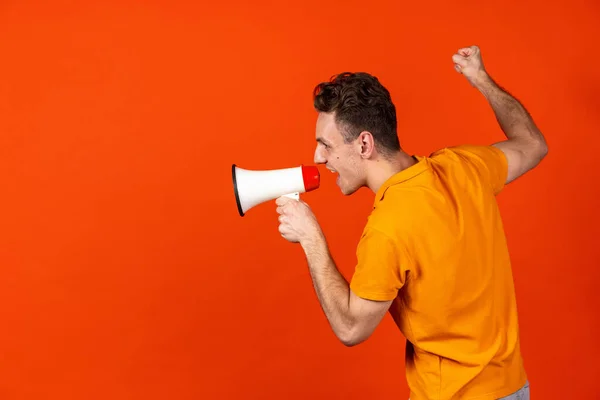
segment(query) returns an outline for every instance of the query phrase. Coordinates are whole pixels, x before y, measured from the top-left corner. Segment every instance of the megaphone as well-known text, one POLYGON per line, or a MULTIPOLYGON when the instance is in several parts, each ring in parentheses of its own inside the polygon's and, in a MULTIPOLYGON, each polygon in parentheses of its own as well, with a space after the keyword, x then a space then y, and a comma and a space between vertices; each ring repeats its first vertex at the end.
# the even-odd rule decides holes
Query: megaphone
POLYGON ((299 199, 299 194, 311 191, 317 189, 320 185, 320 175, 316 166, 307 166, 301 165, 297 167, 268 170, 249 170, 240 168, 233 164, 232 167, 232 177, 235 196, 239 215, 243 217, 249 209, 261 203, 283 196, 299 199))

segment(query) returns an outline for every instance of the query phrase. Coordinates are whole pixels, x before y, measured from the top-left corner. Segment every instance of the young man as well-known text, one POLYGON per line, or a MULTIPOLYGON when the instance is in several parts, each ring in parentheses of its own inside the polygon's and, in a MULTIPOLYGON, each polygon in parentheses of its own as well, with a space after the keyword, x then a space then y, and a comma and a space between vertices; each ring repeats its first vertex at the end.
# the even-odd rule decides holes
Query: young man
POLYGON ((368 338, 388 311, 407 340, 406 371, 411 400, 426 400, 528 398, 528 382, 520 350, 518 319, 510 260, 499 211, 495 197, 504 186, 538 165, 548 152, 545 140, 528 113, 519 102, 495 83, 484 68, 478 46, 459 49, 452 59, 455 67, 488 101, 507 140, 488 146, 464 145, 440 150, 427 157, 407 155, 400 147, 396 131, 396 112, 388 92, 375 77, 365 73, 345 73, 316 86, 314 102, 317 112, 315 162, 338 174, 337 183, 343 194, 349 195, 366 186, 375 193, 374 205, 357 248, 357 263, 350 284, 338 271, 318 222, 307 203, 282 197, 277 200, 281 235, 287 240, 301 245, 305 253, 317 296, 334 333, 347 347, 359 344, 368 338))

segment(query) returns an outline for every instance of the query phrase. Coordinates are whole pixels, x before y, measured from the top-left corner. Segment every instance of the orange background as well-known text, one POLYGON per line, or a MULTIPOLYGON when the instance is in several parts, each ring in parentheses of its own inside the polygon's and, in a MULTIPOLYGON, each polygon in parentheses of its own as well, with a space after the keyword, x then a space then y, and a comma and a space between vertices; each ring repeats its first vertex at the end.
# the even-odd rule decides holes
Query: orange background
MULTIPOLYGON (((600 6, 594 1, 542 2, 479 2, 315 1, 289 3, 216 1, 211 5, 192 5, 185 2, 55 2, 51 4, 5 1, 0 7, 0 225, 0 399, 376 399, 409 397, 404 375, 404 340, 388 316, 369 341, 352 349, 342 346, 332 333, 317 303, 301 249, 278 236, 274 201, 255 207, 243 219, 237 215, 230 174, 231 163, 250 169, 285 168, 313 162, 315 116, 310 95, 315 84, 338 72, 364 70, 376 74, 391 91, 397 106, 401 144, 411 153, 427 154, 439 148, 466 142, 488 144, 504 138, 486 102, 453 68, 451 56, 459 47, 478 44, 492 77, 522 100, 548 138, 550 153, 539 168, 507 187, 499 197, 514 265, 525 360, 535 399, 589 399, 598 397, 599 278, 598 147, 600 143, 600 64, 597 47, 600 6)), ((365 190, 352 197, 341 196, 332 176, 322 169, 322 188, 304 196, 318 216, 340 269, 350 278, 358 239, 371 206, 372 194, 365 190)))

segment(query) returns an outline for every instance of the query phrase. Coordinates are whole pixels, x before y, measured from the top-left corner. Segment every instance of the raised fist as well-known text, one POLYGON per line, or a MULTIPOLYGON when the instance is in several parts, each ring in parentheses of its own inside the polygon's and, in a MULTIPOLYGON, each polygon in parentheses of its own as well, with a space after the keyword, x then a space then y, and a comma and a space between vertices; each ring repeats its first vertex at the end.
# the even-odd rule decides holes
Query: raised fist
POLYGON ((478 46, 471 46, 469 47, 461 48, 452 57, 455 70, 465 76, 472 86, 476 86, 478 80, 486 75, 486 73, 481 56, 480 50, 478 46))

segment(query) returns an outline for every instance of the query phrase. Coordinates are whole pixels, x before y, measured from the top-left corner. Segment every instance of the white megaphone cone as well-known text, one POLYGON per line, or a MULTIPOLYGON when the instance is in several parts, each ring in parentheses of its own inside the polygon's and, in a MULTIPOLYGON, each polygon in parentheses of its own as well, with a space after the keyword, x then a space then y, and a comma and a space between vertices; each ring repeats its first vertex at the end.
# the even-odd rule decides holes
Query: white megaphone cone
POLYGON ((249 209, 263 202, 275 199, 281 196, 286 196, 298 199, 300 193, 308 192, 317 189, 320 184, 320 175, 316 166, 306 166, 302 165, 297 167, 271 170, 248 170, 242 169, 233 164, 232 167, 232 176, 233 184, 238 211, 240 216, 244 216, 249 209))

